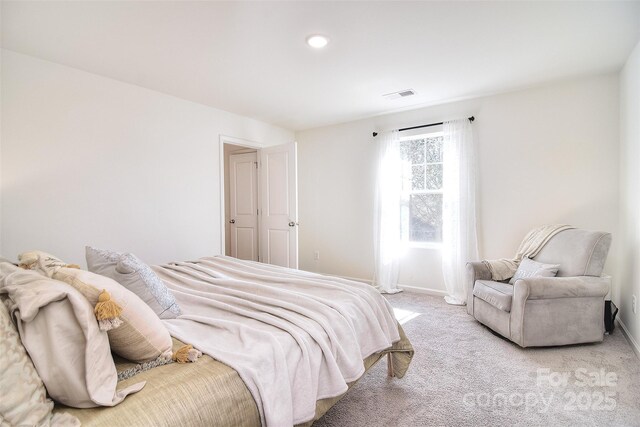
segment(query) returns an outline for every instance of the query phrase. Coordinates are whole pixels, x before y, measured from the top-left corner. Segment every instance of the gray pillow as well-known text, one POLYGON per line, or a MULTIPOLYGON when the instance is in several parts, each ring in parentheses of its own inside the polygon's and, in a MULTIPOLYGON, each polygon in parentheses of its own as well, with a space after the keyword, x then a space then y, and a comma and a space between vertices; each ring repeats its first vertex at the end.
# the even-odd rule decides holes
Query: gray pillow
POLYGON ((112 251, 96 249, 86 246, 86 259, 88 268, 91 272, 111 278, 140 297, 161 319, 172 319, 180 315, 181 311, 173 295, 163 282, 151 268, 131 253, 120 253, 112 251))
POLYGON ((516 280, 525 278, 538 276, 539 277, 554 277, 557 275, 560 265, 558 264, 546 264, 535 261, 525 257, 521 261, 515 274, 509 281, 510 284, 515 284, 516 280))

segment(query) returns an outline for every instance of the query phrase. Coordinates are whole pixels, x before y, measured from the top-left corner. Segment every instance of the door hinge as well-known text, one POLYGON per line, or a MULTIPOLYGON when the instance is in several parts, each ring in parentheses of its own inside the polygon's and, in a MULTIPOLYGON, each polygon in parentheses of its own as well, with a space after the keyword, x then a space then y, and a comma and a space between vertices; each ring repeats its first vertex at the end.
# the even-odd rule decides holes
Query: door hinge
POLYGON ((257 161, 253 163, 255 163, 256 170, 257 168, 258 170, 258 162, 257 161))

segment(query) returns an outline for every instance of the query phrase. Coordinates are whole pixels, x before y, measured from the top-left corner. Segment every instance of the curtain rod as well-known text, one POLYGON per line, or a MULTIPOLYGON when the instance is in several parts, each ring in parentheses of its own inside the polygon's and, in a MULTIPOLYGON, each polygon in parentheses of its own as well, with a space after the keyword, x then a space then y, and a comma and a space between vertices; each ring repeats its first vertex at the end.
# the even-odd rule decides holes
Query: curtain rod
MULTIPOLYGON (((443 125, 444 122, 437 122, 439 123, 434 123, 421 125, 410 127, 398 129, 399 132, 416 129, 430 127, 439 125, 443 125)), ((476 119, 473 115, 467 119, 471 122, 472 122, 476 119)), ((378 132, 373 132, 372 134, 375 138, 378 134, 378 132)))

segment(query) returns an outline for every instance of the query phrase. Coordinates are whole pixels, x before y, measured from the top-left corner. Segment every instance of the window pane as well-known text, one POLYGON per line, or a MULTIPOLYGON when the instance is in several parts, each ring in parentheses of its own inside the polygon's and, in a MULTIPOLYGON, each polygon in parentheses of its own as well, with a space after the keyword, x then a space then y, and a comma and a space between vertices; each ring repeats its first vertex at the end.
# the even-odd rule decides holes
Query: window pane
POLYGON ((412 168, 411 182, 412 184, 412 190, 423 190, 425 187, 425 165, 413 165, 412 168))
POLYGON ((428 164, 426 167, 426 189, 442 189, 443 181, 443 168, 442 164, 428 164))
POLYGON ((410 241, 423 242, 442 242, 442 194, 414 194, 410 196, 410 215, 409 220, 410 236, 410 241))
POLYGON ((409 156, 408 154, 410 147, 410 142, 412 141, 401 141, 400 144, 400 155, 402 160, 408 160, 409 156))
POLYGON ((411 140, 410 143, 409 153, 411 164, 420 164, 424 163, 425 159, 425 140, 411 140))
POLYGON ((407 161, 412 164, 423 164, 425 161, 425 140, 421 139, 419 140, 411 140, 403 141, 400 146, 401 154, 401 158, 407 161))
POLYGON ((426 144, 426 161, 429 163, 433 163, 442 162, 442 147, 443 137, 437 137, 435 138, 428 138, 425 140, 426 144))

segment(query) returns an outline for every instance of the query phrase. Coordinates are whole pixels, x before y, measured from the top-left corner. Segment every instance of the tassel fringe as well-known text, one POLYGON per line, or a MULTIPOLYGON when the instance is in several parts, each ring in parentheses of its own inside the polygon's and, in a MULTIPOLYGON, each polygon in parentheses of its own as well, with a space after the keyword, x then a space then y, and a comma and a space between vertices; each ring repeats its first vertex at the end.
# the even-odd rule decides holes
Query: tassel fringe
POLYGON ((185 345, 180 348, 173 354, 172 359, 173 360, 178 363, 182 363, 195 362, 203 354, 198 350, 193 348, 193 346, 189 344, 190 345, 185 345))
POLYGON ((110 319, 106 319, 98 320, 98 322, 100 330, 104 331, 108 331, 114 329, 115 329, 122 325, 123 322, 120 318, 116 317, 117 318, 110 319))
POLYGON ((196 362, 198 358, 202 356, 202 352, 194 348, 193 348, 188 351, 188 358, 189 362, 196 362))
MULTIPOLYGON (((157 367, 169 364, 176 363, 172 357, 171 349, 167 351, 154 360, 140 364, 134 366, 118 373, 118 381, 128 379, 138 374, 157 367)), ((195 362, 197 358, 203 354, 194 348, 187 349, 187 357, 189 362, 195 362)), ((185 345, 178 350, 181 350, 184 348, 191 347, 185 345)))
POLYGON ((119 327, 122 323, 122 320, 118 317, 122 314, 122 309, 115 301, 111 300, 110 294, 104 289, 100 294, 94 310, 95 315, 101 330, 106 331, 119 327))

